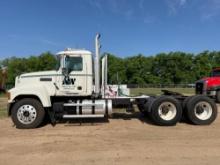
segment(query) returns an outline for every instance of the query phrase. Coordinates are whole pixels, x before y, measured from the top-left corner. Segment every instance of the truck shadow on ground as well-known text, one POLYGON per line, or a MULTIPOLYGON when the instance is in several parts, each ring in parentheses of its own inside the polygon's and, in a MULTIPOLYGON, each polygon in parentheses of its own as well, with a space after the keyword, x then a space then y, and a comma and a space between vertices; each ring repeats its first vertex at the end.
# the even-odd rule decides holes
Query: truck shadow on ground
POLYGON ((112 117, 113 121, 114 119, 118 119, 129 120, 136 119, 142 122, 143 123, 149 124, 151 125, 155 125, 148 116, 144 116, 142 113, 138 112, 133 112, 131 113, 114 113, 112 117))
POLYGON ((63 119, 57 122, 56 124, 65 124, 65 126, 95 126, 107 123, 109 123, 109 122, 108 118, 83 118, 81 119, 63 119))
POLYGON ((63 119, 57 122, 56 124, 65 124, 65 126, 86 126, 94 126, 103 124, 111 122, 109 120, 109 119, 114 120, 131 120, 136 119, 140 121, 142 122, 140 123, 147 123, 145 124, 155 125, 150 119, 139 112, 134 112, 130 113, 113 113, 111 117, 107 118, 91 118, 73 119, 63 119))
MULTIPOLYGON (((150 118, 149 116, 146 116, 139 112, 125 113, 115 112, 117 113, 113 113, 111 117, 107 118, 91 118, 73 119, 63 119, 57 122, 54 126, 57 124, 63 124, 66 126, 95 126, 104 124, 109 123, 110 123, 110 120, 139 120, 141 123, 146 124, 157 126, 150 118)), ((179 123, 183 123, 190 124, 184 116, 183 116, 179 123)))

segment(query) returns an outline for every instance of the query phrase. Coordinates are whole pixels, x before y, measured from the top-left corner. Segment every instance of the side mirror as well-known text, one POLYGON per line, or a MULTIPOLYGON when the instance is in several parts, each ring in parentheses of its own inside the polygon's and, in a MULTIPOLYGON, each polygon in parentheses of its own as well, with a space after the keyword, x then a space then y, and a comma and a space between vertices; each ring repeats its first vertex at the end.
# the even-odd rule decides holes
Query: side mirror
POLYGON ((67 69, 68 68, 62 68, 62 73, 63 75, 67 75, 68 74, 67 69))
POLYGON ((63 68, 62 69, 62 74, 65 75, 69 75, 72 70, 70 67, 70 63, 69 58, 70 60, 69 56, 66 56, 65 60, 65 64, 63 68))
POLYGON ((62 74, 65 75, 69 75, 72 70, 69 68, 62 68, 62 74))

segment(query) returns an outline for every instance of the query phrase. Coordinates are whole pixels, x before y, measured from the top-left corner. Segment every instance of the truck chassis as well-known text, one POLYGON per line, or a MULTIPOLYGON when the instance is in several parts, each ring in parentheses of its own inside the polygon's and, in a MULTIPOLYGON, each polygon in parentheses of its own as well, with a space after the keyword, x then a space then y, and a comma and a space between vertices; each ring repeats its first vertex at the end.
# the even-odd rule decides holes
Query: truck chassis
POLYGON ((199 125, 207 125, 212 123, 216 119, 217 115, 217 107, 214 101, 210 98, 206 96, 202 95, 189 96, 185 96, 175 93, 169 92, 168 96, 167 91, 161 96, 151 96, 129 97, 121 97, 110 99, 98 99, 89 100, 72 98, 70 97, 67 102, 66 98, 58 102, 54 102, 52 107, 47 109, 43 108, 42 104, 37 99, 29 97, 27 98, 21 98, 15 101, 14 104, 9 105, 8 111, 8 115, 12 117, 12 119, 15 124, 17 128, 35 128, 41 125, 43 121, 46 113, 49 117, 52 125, 55 125, 56 122, 64 118, 66 119, 79 118, 98 118, 109 117, 113 112, 113 108, 117 107, 132 108, 134 104, 136 104, 140 112, 145 116, 150 118, 156 125, 165 126, 172 126, 177 124, 183 117, 192 124, 199 125), (29 116, 32 116, 35 122, 29 119, 29 116))

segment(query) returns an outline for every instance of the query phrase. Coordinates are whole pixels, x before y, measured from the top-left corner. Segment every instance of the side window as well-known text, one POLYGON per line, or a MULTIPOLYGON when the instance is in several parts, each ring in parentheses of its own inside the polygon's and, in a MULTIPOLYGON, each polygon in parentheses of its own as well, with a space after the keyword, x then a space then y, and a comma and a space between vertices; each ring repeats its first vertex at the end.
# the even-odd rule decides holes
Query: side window
POLYGON ((68 67, 71 68, 72 71, 82 71, 83 69, 83 62, 82 57, 70 57, 68 60, 68 67))

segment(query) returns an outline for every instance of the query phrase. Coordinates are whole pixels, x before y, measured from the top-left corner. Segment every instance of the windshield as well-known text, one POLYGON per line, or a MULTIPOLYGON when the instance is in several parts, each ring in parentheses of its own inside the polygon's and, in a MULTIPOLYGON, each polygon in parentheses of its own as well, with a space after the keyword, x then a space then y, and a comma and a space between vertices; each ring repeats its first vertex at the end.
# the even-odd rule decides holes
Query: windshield
POLYGON ((212 77, 216 77, 220 76, 220 70, 213 70, 211 75, 212 77))
POLYGON ((67 59, 66 57, 65 60, 67 68, 68 68, 72 71, 82 71, 83 68, 82 57, 69 57, 69 55, 67 59))

